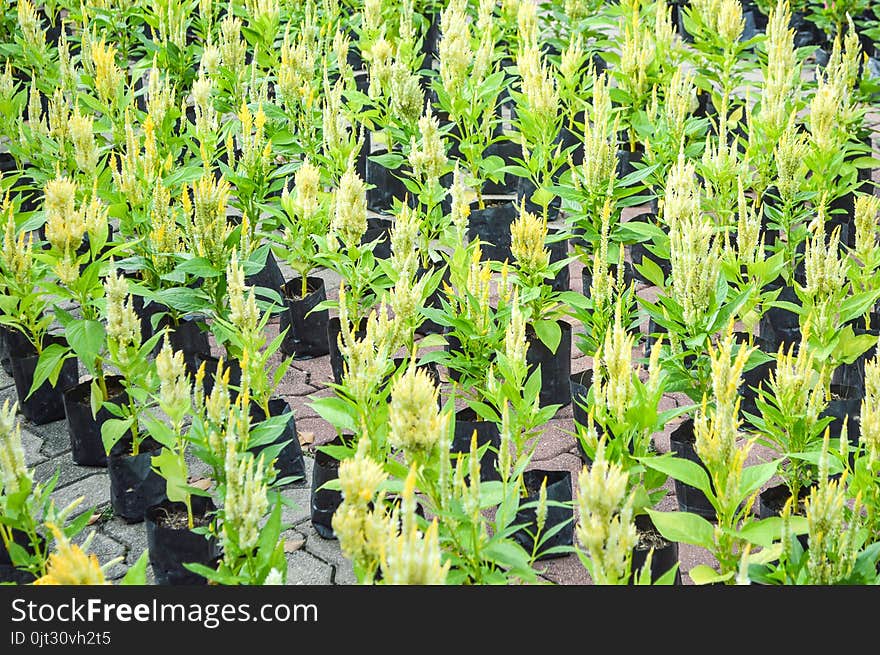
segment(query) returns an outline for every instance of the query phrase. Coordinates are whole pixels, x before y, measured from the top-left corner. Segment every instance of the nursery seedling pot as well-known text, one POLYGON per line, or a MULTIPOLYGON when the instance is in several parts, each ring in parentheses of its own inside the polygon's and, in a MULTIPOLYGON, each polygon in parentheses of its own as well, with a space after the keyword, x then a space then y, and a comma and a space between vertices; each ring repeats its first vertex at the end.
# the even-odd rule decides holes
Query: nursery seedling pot
MULTIPOLYGON (((274 417, 280 416, 286 413, 290 414, 284 430, 272 443, 253 447, 249 449, 255 457, 259 457, 260 453, 271 446, 287 442, 278 454, 274 465, 279 478, 295 477, 293 484, 297 486, 305 485, 305 464, 303 454, 299 440, 294 417, 288 401, 282 398, 271 398, 268 403, 270 415, 274 417)), ((263 409, 252 402, 250 409, 250 416, 253 424, 261 422, 267 418, 263 409)))
POLYGON ((168 333, 169 342, 173 350, 183 352, 187 372, 194 376, 198 369, 198 357, 208 357, 211 353, 210 343, 208 333, 200 328, 198 321, 205 319, 202 315, 191 314, 182 317, 176 325, 170 326, 168 333))
MULTIPOLYGON (((14 350, 11 354, 12 377, 14 381, 19 404, 19 410, 24 417, 36 425, 41 425, 63 419, 65 415, 63 395, 65 390, 77 384, 79 380, 78 363, 77 358, 69 358, 64 361, 58 378, 54 387, 48 379, 42 383, 28 399, 28 395, 34 380, 34 376, 39 356, 35 353, 19 357, 14 350)), ((50 343, 63 343, 63 337, 53 337, 46 340, 46 346, 50 343)))
MULTIPOLYGON (((334 380, 336 384, 341 384, 344 373, 343 357, 339 347, 339 341, 341 333, 341 326, 339 317, 331 317, 327 324, 327 337, 331 368, 334 380)), ((366 332, 363 328, 355 331, 355 336, 359 339, 365 338, 366 332)))
MULTIPOLYGON (((532 200, 533 195, 537 189, 532 181, 526 178, 518 178, 516 190, 516 206, 520 207, 524 201, 525 210, 539 217, 543 217, 544 208, 532 200)), ((557 196, 549 203, 547 217, 550 221, 557 214, 561 205, 561 199, 557 196)))
POLYGON ((249 286, 262 287, 274 291, 279 292, 284 282, 284 277, 272 252, 269 251, 264 265, 259 271, 245 277, 245 283, 249 286))
POLYGON ((561 529, 537 547, 535 535, 539 543, 543 536, 537 534, 536 508, 519 509, 513 524, 523 526, 513 534, 513 538, 529 553, 537 552, 537 560, 551 559, 566 556, 565 552, 549 553, 550 549, 560 546, 573 546, 574 524, 574 517, 571 475, 569 471, 557 471, 534 469, 523 473, 523 479, 527 494, 526 498, 521 500, 521 505, 538 500, 541 483, 546 477, 546 490, 547 500, 566 504, 562 506, 548 505, 546 519, 542 534, 546 534, 559 524, 567 523, 561 529))
MULTIPOLYGON (((758 415, 758 409, 756 403, 758 396, 757 389, 762 387, 767 390, 771 374, 777 368, 775 359, 760 364, 742 374, 742 382, 739 388, 739 392, 741 399, 740 411, 744 414, 758 415)), ((753 345, 765 354, 774 355, 775 353, 771 343, 759 336, 751 336, 753 345)), ((734 335, 737 342, 741 344, 747 344, 750 334, 739 332, 734 335)))
MULTIPOLYGON (((216 356, 197 353, 195 357, 197 369, 204 365, 205 373, 202 383, 203 390, 206 396, 210 395, 214 389, 220 358, 216 356)), ((239 360, 235 358, 229 358, 223 357, 223 370, 229 372, 228 389, 231 401, 235 401, 238 395, 238 389, 240 386, 242 373, 239 360)))
POLYGON ((553 404, 568 405, 571 401, 570 377, 571 363, 572 325, 566 321, 560 320, 557 322, 561 330, 561 339, 555 352, 550 351, 548 347, 539 339, 529 324, 526 329, 526 340, 529 345, 526 356, 530 372, 537 366, 541 366, 541 378, 540 405, 545 406, 553 404))
POLYGON ((470 242, 479 238, 481 246, 481 258, 484 262, 488 260, 499 261, 512 261, 513 257, 511 251, 511 225, 517 218, 519 214, 517 206, 510 200, 493 201, 489 200, 486 207, 482 209, 472 209, 468 219, 467 235, 470 242))
POLYGON ((0 366, 6 375, 11 376, 12 374, 12 367, 9 344, 9 340, 7 335, 10 330, 4 326, 0 326, 0 366))
POLYGON ((466 455, 470 452, 471 443, 474 432, 476 432, 478 448, 489 443, 488 448, 480 459, 480 481, 501 480, 500 474, 497 469, 497 454, 500 447, 500 430, 497 423, 480 419, 472 409, 465 408, 456 412, 454 434, 450 452, 453 456, 459 453, 466 455))
POLYGON ((328 335, 329 310, 325 309, 313 311, 315 307, 326 299, 326 291, 324 279, 316 276, 307 276, 308 293, 301 298, 302 277, 295 277, 281 287, 283 301, 287 310, 280 313, 279 330, 287 330, 280 347, 283 353, 296 359, 308 359, 329 354, 328 335))
MULTIPOLYGON (((550 254, 549 261, 552 264, 565 259, 568 255, 569 239, 565 238, 557 241, 548 242, 546 246, 550 254)), ((559 270, 550 284, 553 290, 559 292, 570 290, 570 272, 568 264, 559 270)), ((550 228, 547 234, 554 234, 558 231, 554 228, 550 228)))
MULTIPOLYGON (((787 501, 791 496, 789 489, 784 483, 778 483, 767 488, 759 493, 757 504, 758 519, 763 519, 780 516, 787 501)), ((811 486, 805 486, 799 490, 797 507, 792 507, 792 515, 805 516, 805 511, 804 501, 810 496, 811 486)), ((806 551, 809 541, 808 534, 804 533, 796 536, 802 546, 806 551)))
MULTIPOLYGON (((188 528, 186 507, 183 503, 166 500, 148 508, 145 513, 145 522, 149 559, 157 585, 183 586, 206 585, 208 580, 202 576, 185 568, 184 563, 196 563, 215 569, 221 555, 221 549, 215 536, 200 534, 188 528)), ((210 514, 216 509, 210 498, 202 496, 191 496, 195 528, 206 527, 210 522, 210 514)))
MULTIPOLYGON (((85 380, 64 391, 63 400, 68 432, 70 438, 73 462, 82 466, 107 467, 107 456, 101 434, 101 427, 105 421, 114 417, 107 408, 101 407, 93 417, 91 405, 91 380, 85 380)), ((128 402, 128 396, 121 382, 121 376, 105 376, 110 402, 123 404, 128 402)))
POLYGON ((367 220, 367 228, 361 240, 361 245, 372 243, 372 250, 373 254, 376 259, 388 259, 392 256, 391 247, 390 235, 393 228, 393 223, 391 219, 378 217, 369 217, 367 220))
MULTIPOLYGON (((593 372, 590 368, 570 375, 570 388, 572 409, 575 426, 575 430, 578 431, 580 427, 586 429, 588 421, 587 399, 593 378, 593 372)), ((584 449, 580 439, 576 437, 578 454, 582 462, 586 464, 590 464, 593 462, 584 449)), ((602 431, 601 426, 595 424, 595 428, 600 435, 602 431)))
MULTIPOLYGON (((342 502, 342 491, 321 488, 325 483, 338 478, 339 460, 318 449, 315 454, 313 462, 310 496, 310 516, 311 522, 318 535, 325 539, 336 539, 331 523, 333 514, 342 502)), ((343 445, 342 439, 338 437, 331 441, 328 445, 343 445)))
MULTIPOLYGON (((715 520, 716 516, 715 510, 706 496, 700 489, 674 479, 674 489, 678 502, 679 510, 695 513, 709 520, 715 520)), ((698 464, 706 469, 695 450, 694 422, 692 418, 687 418, 670 434, 670 451, 675 453, 677 457, 683 458, 698 464)))
MULTIPOLYGON (((801 331, 797 314, 784 308, 770 307, 759 320, 759 334, 770 347, 772 352, 777 352, 780 346, 784 346, 786 350, 793 344, 799 344, 801 340, 801 331)), ((770 289, 782 288, 776 300, 789 302, 799 305, 800 302, 793 287, 788 285, 783 285, 782 280, 777 280, 766 286, 770 289)))
MULTIPOLYGON (((18 585, 25 585, 30 584, 36 579, 34 574, 29 571, 16 568, 13 564, 10 554, 6 547, 6 544, 0 538, 0 583, 10 583, 18 585)), ((35 555, 35 549, 27 533, 16 528, 12 528, 12 541, 31 555, 35 555)), ((40 534, 37 535, 41 550, 44 548, 45 540, 40 534)))
POLYGON ((115 514, 130 524, 144 521, 146 508, 166 500, 166 480, 152 469, 152 457, 160 453, 162 446, 150 437, 145 438, 140 445, 139 454, 131 455, 131 436, 126 436, 115 444, 107 458, 107 466, 110 482, 110 494, 111 506, 115 514))
MULTIPOLYGON (((656 582, 662 575, 666 573, 679 563, 679 549, 678 542, 666 540, 659 532, 654 525, 649 514, 640 514, 634 518, 638 535, 638 541, 633 550, 631 567, 634 578, 644 565, 650 549, 655 548, 651 557, 651 581, 656 582)), ((674 585, 682 585, 680 569, 676 572, 674 585)))
MULTIPOLYGON (((403 202, 408 196, 413 196, 408 191, 403 181, 395 175, 395 171, 390 170, 372 160, 368 159, 366 165, 366 182, 374 187, 367 190, 367 206, 369 210, 379 213, 386 213, 392 210, 396 199, 403 202)), ((384 152, 372 152, 371 155, 380 155, 384 152)))

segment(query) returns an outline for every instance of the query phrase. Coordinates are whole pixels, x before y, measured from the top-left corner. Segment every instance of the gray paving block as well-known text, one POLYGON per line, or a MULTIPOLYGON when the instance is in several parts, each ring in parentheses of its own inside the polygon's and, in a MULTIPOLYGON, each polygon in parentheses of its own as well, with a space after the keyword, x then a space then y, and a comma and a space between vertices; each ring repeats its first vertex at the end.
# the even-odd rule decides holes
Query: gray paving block
POLYGON ((128 558, 128 564, 131 565, 135 563, 140 553, 147 548, 147 543, 146 528, 144 522, 136 523, 127 523, 123 519, 111 515, 107 520, 101 523, 100 529, 103 534, 128 547, 129 553, 134 555, 128 558))
POLYGON ((332 581, 333 567, 301 549, 287 555, 288 566, 287 577, 287 584, 302 585, 329 585, 332 581))
POLYGON ((313 458, 305 456, 306 481, 304 486, 300 487, 289 486, 284 488, 281 492, 283 497, 294 502, 296 506, 282 506, 282 522, 287 525, 297 525, 310 516, 310 509, 311 479, 313 458))
POLYGON ((110 482, 106 471, 100 471, 60 489, 52 495, 57 507, 62 508, 81 496, 84 500, 76 507, 71 516, 77 516, 83 512, 92 509, 99 511, 108 506, 110 501, 110 482))
POLYGON ((350 561, 347 560, 341 564, 334 565, 333 570, 334 570, 332 582, 335 585, 356 585, 358 582, 353 570, 353 566, 350 561))
POLYGON ((46 460, 46 457, 40 452, 43 444, 43 439, 32 431, 23 429, 21 432, 21 439, 25 457, 25 462, 28 467, 32 467, 46 460))
POLYGON ((29 429, 42 438, 43 442, 41 451, 44 456, 50 458, 60 454, 69 452, 71 449, 70 438, 67 428, 66 421, 62 420, 39 426, 35 426, 29 423, 29 429))
POLYGON ((338 540, 334 539, 325 539, 318 535, 310 521, 305 521, 297 526, 297 530, 306 537, 306 542, 304 548, 307 552, 330 564, 339 569, 343 570, 351 564, 342 555, 338 540))
POLYGON ((34 467, 35 479, 40 482, 47 482, 57 471, 59 475, 56 489, 60 489, 77 481, 96 473, 101 473, 107 469, 100 467, 92 467, 80 466, 73 462, 70 453, 62 453, 38 464, 34 467))

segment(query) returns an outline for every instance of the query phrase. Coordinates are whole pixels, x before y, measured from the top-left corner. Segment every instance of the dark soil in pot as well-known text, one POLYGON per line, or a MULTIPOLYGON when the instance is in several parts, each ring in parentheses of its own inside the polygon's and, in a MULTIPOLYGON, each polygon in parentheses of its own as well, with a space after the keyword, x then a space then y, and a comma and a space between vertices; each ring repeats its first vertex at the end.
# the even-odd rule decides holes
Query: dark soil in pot
MULTIPOLYGON (((333 514, 342 502, 342 491, 320 488, 327 482, 338 478, 339 460, 318 449, 315 454, 313 462, 310 496, 310 517, 311 523, 318 535, 325 539, 336 539, 331 523, 333 514)), ((340 446, 344 444, 340 437, 335 437, 328 445, 340 446)))
POLYGON ((526 327, 526 340, 529 345, 526 356, 530 372, 539 364, 541 368, 541 378, 540 405, 544 406, 553 404, 568 405, 571 401, 570 377, 571 367, 572 325, 566 321, 557 321, 561 330, 561 338, 555 352, 551 352, 549 348, 539 339, 530 325, 526 327))
POLYGON ((316 276, 308 276, 306 280, 307 284, 307 293, 302 297, 302 277, 295 277, 281 286, 281 295, 287 309, 280 314, 279 323, 279 330, 287 330, 280 347, 283 353, 296 359, 308 359, 325 355, 329 353, 328 337, 329 309, 313 311, 315 307, 326 299, 326 291, 324 279, 316 276))
POLYGON ((110 482, 110 494, 111 506, 115 514, 129 523, 136 523, 144 521, 146 508, 166 500, 166 480, 152 469, 152 457, 158 455, 163 446, 150 437, 146 437, 141 443, 138 455, 132 455, 131 439, 123 437, 111 450, 107 462, 107 466, 110 482))
MULTIPOLYGON (((680 511, 695 513, 711 521, 716 520, 716 512, 706 496, 701 490, 678 480, 674 480, 674 488, 680 511)), ((694 422, 692 418, 687 418, 670 434, 670 451, 680 457, 696 463, 706 469, 695 450, 694 422)))
MULTIPOLYGON (((635 517, 635 522, 639 540, 633 550, 631 567, 634 578, 637 575, 646 562, 649 551, 654 548, 651 560, 651 581, 656 582, 662 575, 666 573, 679 563, 679 549, 678 542, 666 540, 655 527, 649 514, 641 514, 635 517)), ((674 584, 678 585, 682 584, 681 572, 679 568, 676 573, 674 584)))
POLYGON ((538 500, 541 485, 545 478, 547 500, 566 504, 563 506, 548 505, 543 534, 546 534, 556 526, 565 523, 567 524, 536 549, 536 538, 539 543, 543 537, 537 534, 536 508, 520 509, 517 513, 514 524, 524 525, 514 533, 513 538, 530 554, 536 551, 538 560, 546 560, 564 556, 568 553, 547 553, 550 549, 559 546, 573 546, 574 526, 574 517, 571 475, 569 471, 556 471, 533 469, 524 473, 523 478, 527 495, 525 499, 521 499, 521 505, 538 500))
MULTIPOLYGON (((156 584, 177 586, 190 585, 204 585, 208 582, 206 578, 185 568, 184 563, 197 563, 215 569, 221 556, 221 549, 216 537, 197 533, 189 528, 185 503, 166 501, 148 508, 145 513, 145 521, 149 558, 156 584)), ((210 498, 194 495, 191 499, 194 520, 192 528, 203 528, 211 524, 211 514, 216 509, 210 498)))
POLYGON ((467 235, 470 242, 479 238, 481 245, 481 260, 512 261, 513 257, 510 249, 511 245, 511 225, 517 218, 519 214, 517 206, 511 200, 487 200, 485 208, 481 209, 477 208, 472 210, 468 218, 468 224, 467 235))
MULTIPOLYGON (((86 380, 66 390, 63 394, 63 399, 68 433, 70 438, 73 462, 82 466, 107 467, 107 456, 101 434, 101 425, 113 416, 105 406, 98 410, 97 415, 93 416, 91 405, 91 380, 86 380)), ((128 396, 122 384, 122 376, 105 376, 108 395, 108 401, 118 404, 127 404, 128 396)))
MULTIPOLYGON (((75 357, 65 360, 55 385, 46 380, 28 397, 32 385, 39 357, 36 353, 18 357, 16 351, 11 351, 12 375, 15 385, 19 406, 19 410, 24 417, 36 425, 41 425, 63 419, 65 415, 63 395, 65 390, 74 386, 79 382, 79 372, 78 361, 75 357)), ((44 345, 47 346, 52 343, 65 343, 64 338, 53 336, 46 339, 44 345)))
POLYGON ((465 408, 455 413, 455 424, 453 440, 450 450, 451 455, 462 453, 466 457, 470 451, 472 436, 476 431, 478 448, 488 443, 489 447, 480 460, 480 481, 501 480, 500 474, 497 469, 497 454, 500 447, 500 433, 499 426, 494 422, 482 420, 469 408, 465 408))
MULTIPOLYGON (((255 457, 259 457, 260 453, 271 446, 287 442, 278 454, 274 465, 279 479, 291 477, 297 478, 291 483, 296 486, 303 486, 305 482, 305 463, 296 427, 295 418, 288 401, 282 398, 271 398, 268 403, 269 412, 272 417, 280 416, 286 413, 290 414, 284 430, 273 443, 249 448, 255 457)), ((265 420, 266 416, 264 410, 253 402, 250 407, 250 415, 253 425, 265 420)))

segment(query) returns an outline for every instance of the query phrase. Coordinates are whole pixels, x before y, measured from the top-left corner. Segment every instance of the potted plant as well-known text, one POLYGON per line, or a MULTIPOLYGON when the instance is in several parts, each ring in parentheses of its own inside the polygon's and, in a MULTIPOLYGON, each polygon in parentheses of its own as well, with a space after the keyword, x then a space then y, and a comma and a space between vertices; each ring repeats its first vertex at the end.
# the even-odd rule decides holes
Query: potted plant
POLYGON ((162 445, 141 429, 140 421, 156 383, 154 362, 149 355, 163 334, 158 332, 145 342, 141 341, 140 322, 133 309, 132 297, 128 290, 128 284, 122 275, 110 275, 104 282, 107 307, 106 313, 107 363, 119 372, 122 391, 118 398, 104 401, 104 406, 112 416, 101 424, 101 434, 107 456, 111 503, 114 513, 130 523, 142 522, 147 508, 165 499, 165 481, 151 468, 152 457, 159 454, 162 445))
POLYGON ((284 283, 280 291, 287 310, 280 314, 279 330, 288 330, 281 345, 282 352, 295 358, 309 358, 328 354, 327 327, 329 313, 327 309, 316 309, 317 305, 327 299, 324 279, 310 274, 317 264, 317 244, 312 235, 325 234, 329 228, 329 216, 326 210, 326 199, 322 190, 320 169, 306 159, 296 171, 294 185, 294 194, 289 194, 286 187, 281 198, 281 210, 276 214, 282 229, 273 233, 273 251, 299 275, 284 283))
POLYGON ((52 495, 58 481, 59 473, 44 483, 35 482, 34 471, 27 467, 21 437, 21 424, 16 417, 17 405, 6 400, 0 412, 0 470, 3 484, 0 490, 0 506, 2 513, 0 524, 0 581, 6 583, 27 584, 45 574, 53 542, 60 537, 74 537, 84 528, 93 513, 84 511, 76 519, 70 520, 71 513, 82 503, 82 498, 76 499, 64 508, 56 507, 52 495), (50 525, 60 526, 58 533, 45 529, 50 525))
POLYGON ((182 351, 172 352, 167 337, 156 359, 156 370, 159 381, 157 404, 161 414, 144 416, 145 427, 150 436, 165 447, 152 460, 152 465, 165 482, 165 500, 146 509, 145 521, 150 562, 156 582, 163 585, 204 584, 206 580, 183 567, 186 562, 197 562, 210 567, 219 557, 219 549, 215 535, 210 532, 212 513, 215 509, 210 494, 206 491, 190 485, 189 465, 186 457, 191 438, 184 430, 184 421, 192 414, 191 394, 192 386, 186 369, 182 351))

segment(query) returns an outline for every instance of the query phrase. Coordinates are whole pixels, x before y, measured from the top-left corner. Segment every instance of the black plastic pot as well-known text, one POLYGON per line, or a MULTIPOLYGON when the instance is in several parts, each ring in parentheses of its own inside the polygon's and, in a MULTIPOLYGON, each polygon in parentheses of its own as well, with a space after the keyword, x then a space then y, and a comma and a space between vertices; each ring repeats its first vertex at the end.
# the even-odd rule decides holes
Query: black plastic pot
MULTIPOLYGON (((395 200, 404 201, 408 196, 412 196, 401 179, 394 174, 398 171, 392 171, 368 158, 366 165, 366 182, 374 187, 367 189, 367 206, 369 210, 379 213, 386 213, 393 209, 395 200)), ((370 153, 372 155, 381 155, 382 151, 370 153)))
MULTIPOLYGON (((289 412, 290 416, 283 432, 272 443, 250 448, 255 458, 265 449, 273 445, 287 442, 278 455, 274 464, 279 478, 293 477, 298 478, 291 484, 302 487, 305 483, 305 464, 303 454, 299 440, 293 413, 287 400, 280 398, 271 398, 268 404, 269 412, 272 417, 277 417, 289 412)), ((253 425, 267 419, 264 410, 253 402, 250 407, 250 415, 253 425)))
POLYGON ((326 291, 324 279, 316 276, 307 276, 308 293, 301 298, 302 277, 295 277, 281 287, 282 298, 287 310, 280 313, 279 330, 287 330, 280 347, 283 353, 296 359, 308 359, 329 354, 328 335, 329 309, 313 311, 315 307, 326 299, 326 291))
MULTIPOLYGON (((318 535, 325 539, 336 539, 331 523, 333 514, 342 502, 342 494, 340 490, 320 489, 325 483, 338 478, 339 460, 317 449, 313 462, 310 496, 310 516, 311 522, 318 535)), ((341 438, 337 437, 327 445, 343 445, 341 438)))
MULTIPOLYGON (((837 367, 832 374, 831 383, 856 389, 863 395, 865 386, 865 364, 876 356, 877 352, 876 343, 850 364, 842 364, 837 367)), ((867 330, 862 327, 865 323, 861 320, 852 328, 856 336, 868 334, 880 340, 880 316, 872 314, 871 322, 872 328, 867 330)))
MULTIPOLYGON (((759 396, 757 390, 762 387, 767 390, 771 374, 776 368, 776 361, 773 359, 760 364, 742 374, 742 382, 739 388, 739 392, 741 400, 740 409, 742 414, 759 415, 756 402, 759 396)), ((753 346, 758 348, 762 352, 771 356, 775 354, 771 343, 759 336, 751 336, 753 346)), ((739 332, 733 336, 738 343, 744 344, 748 343, 750 334, 739 332)))
MULTIPOLYGON (((195 360, 197 368, 200 368, 203 364, 205 368, 205 374, 202 383, 204 393, 207 397, 212 393, 215 384, 220 358, 213 355, 207 355, 200 353, 196 353, 195 360)), ((233 402, 238 396, 238 389, 241 383, 241 377, 242 373, 239 360, 235 358, 229 358, 223 357, 223 364, 224 373, 229 370, 228 389, 230 398, 233 402)))
POLYGON ((539 339, 530 325, 526 327, 526 340, 529 345, 526 356, 530 372, 539 364, 541 368, 541 378, 540 405, 544 406, 553 404, 568 405, 571 401, 570 377, 571 365, 572 325, 566 321, 559 320, 558 324, 561 329, 561 339, 555 353, 550 351, 539 339))
POLYGON ((860 425, 861 407, 864 396, 864 389, 831 383, 830 387, 831 399, 821 413, 819 417, 832 417, 833 419, 828 427, 831 439, 841 437, 845 426, 849 442, 853 447, 858 445, 860 434, 860 425))
POLYGON ((250 286, 260 287, 279 292, 284 282, 284 277, 272 252, 269 251, 264 265, 259 271, 245 277, 245 283, 250 286))
POLYGON ((195 375, 198 369, 198 358, 211 356, 211 348, 208 333, 201 329, 198 322, 204 320, 204 316, 196 314, 182 316, 176 325, 170 325, 168 333, 169 342, 174 351, 183 351, 185 364, 188 373, 195 375))
POLYGON ((12 366, 10 352, 7 335, 10 329, 4 326, 0 326, 0 366, 6 375, 11 376, 12 374, 12 366))
POLYGON ((152 469, 152 457, 160 453, 162 446, 149 436, 142 441, 137 455, 131 455, 131 439, 123 437, 111 450, 106 462, 110 481, 110 494, 111 506, 115 514, 129 523, 144 522, 146 509, 166 500, 166 480, 152 469))
MULTIPOLYGON (((680 562, 678 542, 666 540, 657 530, 649 514, 640 514, 634 518, 639 538, 633 550, 631 568, 634 577, 638 574, 646 562, 649 551, 654 548, 651 558, 651 581, 655 582, 680 562)), ((676 573, 674 584, 679 586, 682 582, 680 568, 676 573)))
POLYGON ((637 164, 643 160, 644 156, 644 146, 640 143, 636 143, 632 149, 628 142, 622 142, 617 152, 617 158, 618 162, 617 169, 617 174, 618 178, 622 178, 638 170, 637 164))
MULTIPOLYGON (((341 384, 343 379, 344 371, 343 357, 339 347, 339 340, 341 332, 341 326, 339 316, 330 318, 327 324, 327 337, 331 368, 334 380, 336 384, 341 384)), ((355 335, 358 339, 362 339, 366 334, 365 329, 360 329, 355 331, 355 335)))
MULTIPOLYGON (((759 334, 769 346, 772 352, 778 351, 780 345, 784 345, 786 350, 793 344, 799 344, 801 340, 801 332, 798 314, 783 308, 770 307, 759 320, 759 334)), ((780 278, 767 285, 767 289, 774 289, 781 288, 776 300, 789 302, 800 305, 800 302, 793 287, 788 285, 784 285, 780 278)))
MULTIPOLYGON (((516 197, 516 205, 519 206, 524 203, 525 210, 540 217, 543 216, 544 208, 532 200, 533 195, 537 189, 534 183, 530 180, 526 178, 517 178, 516 197)), ((561 204, 561 198, 557 196, 550 201, 547 217, 550 221, 559 211, 561 204)))
MULTIPOLYGON (((543 560, 563 557, 568 553, 546 553, 549 549, 559 546, 573 546, 574 526, 574 517, 571 475, 569 471, 556 471, 533 469, 524 473, 523 477, 527 492, 527 497, 521 500, 521 504, 538 500, 540 487, 546 477, 546 500, 565 503, 565 506, 548 505, 543 535, 562 523, 568 523, 536 549, 535 537, 537 532, 536 508, 520 509, 517 513, 514 523, 524 525, 514 533, 513 537, 528 553, 537 552, 537 560, 543 560)), ((537 534, 539 543, 542 536, 537 534)))
MULTIPOLYGON (((716 520, 716 511, 704 493, 700 490, 678 480, 674 480, 674 488, 680 511, 695 513, 709 520, 716 520)), ((706 469, 695 450, 694 422, 692 418, 687 418, 670 434, 670 451, 676 454, 676 456, 694 462, 706 469)))
MULTIPOLYGON (((29 571, 16 568, 13 564, 9 553, 4 542, 0 539, 0 583, 10 583, 18 585, 24 585, 31 584, 37 577, 29 571)), ((35 554, 35 549, 27 533, 16 528, 12 528, 12 541, 31 555, 35 554)), ((44 542, 42 536, 38 535, 41 550, 43 548, 44 542)))
POLYGON ((388 259, 392 256, 391 247, 390 235, 393 228, 393 222, 391 219, 379 217, 369 217, 367 220, 367 228, 361 240, 361 245, 365 245, 369 243, 373 243, 372 250, 374 257, 378 259, 388 259))
MULTIPOLYGON (((185 568, 184 563, 196 563, 215 569, 221 555, 221 548, 215 536, 200 534, 187 528, 187 516, 185 503, 166 500, 148 508, 145 513, 145 523, 149 557, 156 584, 160 585, 181 586, 205 585, 209 581, 201 575, 185 568)), ((216 508, 210 498, 202 496, 192 496, 191 500, 195 528, 209 525, 210 515, 216 508)))
POLYGON ((468 219, 467 235, 470 242, 479 238, 481 245, 481 260, 512 261, 513 257, 511 251, 511 225, 517 218, 519 214, 517 206, 512 201, 506 200, 487 201, 487 206, 482 209, 472 209, 468 219))
MULTIPOLYGON (((97 415, 93 416, 91 406, 91 380, 85 380, 64 391, 63 400, 68 432, 71 444, 73 461, 80 466, 107 467, 107 456, 101 434, 101 427, 105 421, 114 417, 104 406, 98 410, 97 415)), ((110 402, 121 404, 126 403, 128 396, 121 383, 122 377, 113 375, 105 377, 110 402)))
MULTIPOLYGON (((592 261, 589 266, 584 266, 581 270, 581 275, 582 291, 583 295, 589 298, 591 291, 593 279, 592 261)), ((632 264, 628 261, 623 261, 623 268, 624 284, 627 288, 636 282, 636 278, 632 264)), ((618 264, 609 263, 608 266, 609 273, 613 275, 616 281, 618 272, 618 264)))
MULTIPOLYGON (((579 426, 586 429, 588 422, 587 397, 592 384, 593 372, 591 368, 577 373, 570 375, 570 387, 573 418, 575 425, 575 430, 579 431, 579 426)), ((593 462, 584 449, 580 439, 576 437, 576 442, 579 456, 582 462, 588 465, 593 462)), ((595 424, 594 427, 600 435, 602 431, 601 426, 595 424)))
POLYGON ((470 408, 465 408, 456 412, 454 434, 450 450, 451 455, 462 453, 466 456, 470 451, 472 436, 476 431, 478 448, 488 443, 490 445, 480 460, 480 481, 500 480, 501 477, 497 469, 497 454, 500 447, 500 430, 498 424, 480 419, 470 408))
MULTIPOLYGON (((23 357, 18 357, 16 351, 11 351, 12 375, 15 385, 19 406, 19 410, 24 417, 36 425, 41 425, 63 419, 65 415, 63 392, 79 382, 78 362, 75 357, 65 360, 54 387, 47 379, 28 399, 28 395, 34 380, 34 375, 39 357, 37 354, 27 354, 23 357)), ((52 343, 64 343, 63 337, 52 337, 46 338, 44 346, 52 343)))
MULTIPOLYGON (((757 511, 759 519, 763 519, 780 516, 786 503, 791 496, 789 489, 784 483, 778 483, 767 488, 760 492, 757 501, 757 511)), ((798 507, 792 509, 792 514, 804 516, 804 501, 809 497, 811 490, 810 485, 800 488, 798 507)), ((807 533, 796 536, 802 546, 806 551, 809 541, 807 533)))

